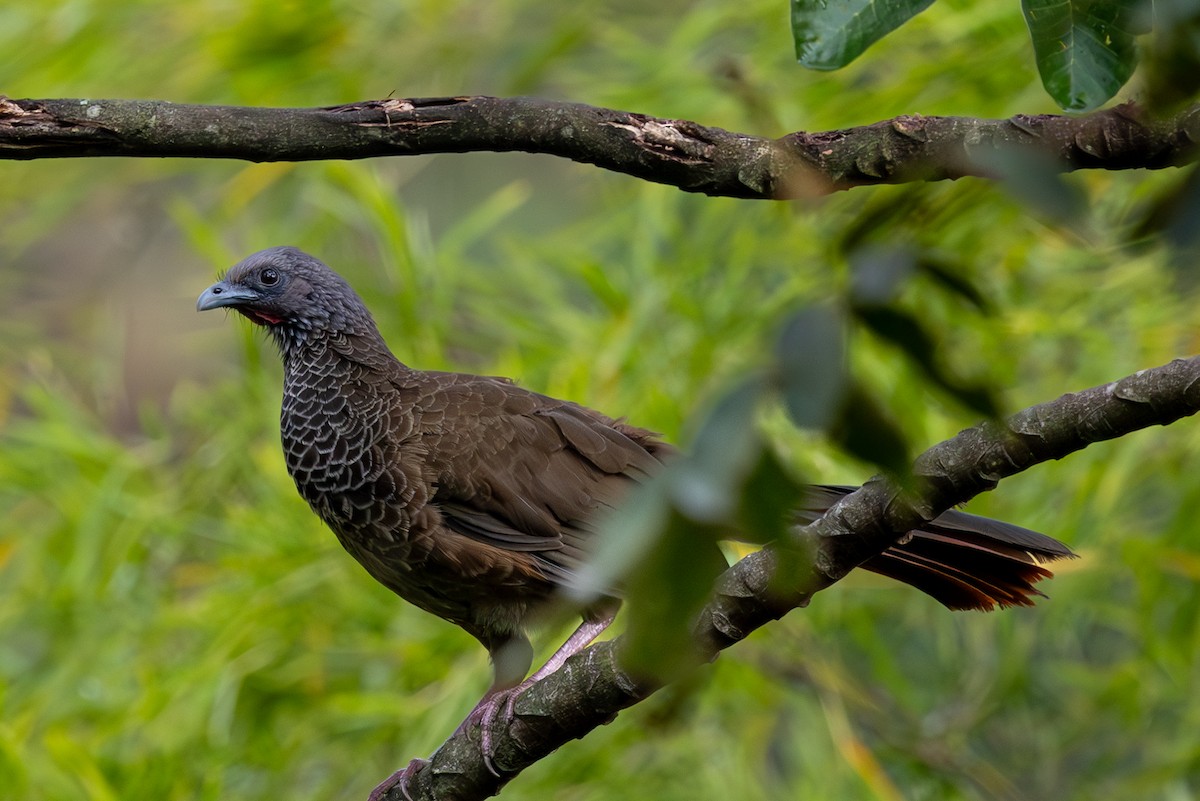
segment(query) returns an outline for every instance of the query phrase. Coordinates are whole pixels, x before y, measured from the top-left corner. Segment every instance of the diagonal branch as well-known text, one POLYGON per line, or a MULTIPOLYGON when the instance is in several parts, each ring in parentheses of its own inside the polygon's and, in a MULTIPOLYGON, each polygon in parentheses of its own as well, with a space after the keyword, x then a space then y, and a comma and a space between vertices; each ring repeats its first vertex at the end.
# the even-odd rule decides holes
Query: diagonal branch
MULTIPOLYGON (((1140 372, 1113 383, 1064 396, 1022 411, 1002 423, 988 423, 967 430, 925 452, 916 460, 915 471, 922 485, 918 493, 904 494, 878 478, 838 502, 827 514, 798 533, 815 547, 817 567, 807 575, 790 577, 785 586, 773 579, 784 558, 777 549, 767 548, 740 560, 719 579, 714 595, 693 629, 701 658, 709 660, 756 629, 807 603, 812 593, 837 581, 861 562, 881 552, 905 532, 995 486, 999 480, 1044 462, 1153 425, 1165 425, 1200 411, 1200 356, 1140 372)), ((477 743, 477 731, 457 732, 415 773, 408 787, 413 801, 451 798, 462 801, 491 797, 519 772, 571 740, 578 739, 658 689, 658 684, 628 675, 617 665, 621 638, 591 646, 524 693, 516 702, 514 723, 495 733, 495 763, 505 775, 499 779, 487 771, 477 743)), ((401 801, 401 791, 394 787, 386 800, 401 801)))
POLYGON ((858 186, 994 176, 993 155, 1000 149, 1038 156, 1064 172, 1080 169, 1157 169, 1194 163, 1200 134, 1200 106, 1191 106, 1170 117, 1154 120, 1132 103, 1082 116, 1018 115, 1006 120, 908 115, 856 128, 816 133, 796 132, 774 139, 736 133, 692 122, 535 98, 451 97, 377 100, 323 108, 257 108, 174 104, 160 101, 64 99, 13 100, 0 96, 0 160, 104 156, 222 158, 255 161, 296 161, 481 151, 545 153, 706 195, 756 199, 783 199, 813 196, 858 186))

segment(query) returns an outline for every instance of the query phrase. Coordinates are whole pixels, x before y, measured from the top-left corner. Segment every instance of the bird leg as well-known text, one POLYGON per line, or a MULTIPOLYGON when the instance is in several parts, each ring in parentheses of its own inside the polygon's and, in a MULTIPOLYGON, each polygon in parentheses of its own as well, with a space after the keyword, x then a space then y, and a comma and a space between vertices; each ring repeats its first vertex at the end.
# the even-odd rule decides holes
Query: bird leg
POLYGON ((580 652, 611 624, 616 612, 609 612, 602 617, 584 620, 580 625, 541 667, 514 687, 490 689, 459 726, 460 731, 478 722, 481 732, 481 749, 487 769, 494 776, 501 777, 492 760, 493 748, 493 732, 499 723, 507 724, 512 721, 516 699, 523 693, 539 681, 555 672, 571 657, 580 652))

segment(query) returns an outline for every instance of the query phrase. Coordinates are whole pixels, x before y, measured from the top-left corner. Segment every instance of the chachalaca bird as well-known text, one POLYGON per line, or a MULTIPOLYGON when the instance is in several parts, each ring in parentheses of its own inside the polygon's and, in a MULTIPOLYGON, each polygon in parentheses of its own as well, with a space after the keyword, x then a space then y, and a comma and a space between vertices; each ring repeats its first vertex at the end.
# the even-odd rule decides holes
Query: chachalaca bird
MULTIPOLYGON (((392 355, 360 297, 342 278, 316 258, 292 247, 275 247, 250 255, 199 296, 197 310, 232 308, 270 332, 285 365, 280 431, 287 467, 301 495, 372 577, 411 603, 463 628, 482 643, 493 660, 493 685, 466 720, 482 724, 484 756, 490 756, 490 730, 518 688, 547 675, 588 644, 610 623, 619 601, 608 597, 584 611, 582 624, 544 666, 523 683, 533 658, 525 624, 554 601, 590 553, 597 511, 616 505, 632 485, 655 473, 675 451, 652 433, 576 404, 537 394, 501 378, 411 369, 392 355)), ((954 610, 1031 604, 1035 582, 1052 575, 1043 563, 1072 554, 1064 544, 1027 529, 951 510, 861 566, 919 588, 954 610)), ((798 501, 799 514, 812 518, 853 488, 820 486, 798 501)), ((407 776, 406 767, 375 789, 373 800, 407 776)))

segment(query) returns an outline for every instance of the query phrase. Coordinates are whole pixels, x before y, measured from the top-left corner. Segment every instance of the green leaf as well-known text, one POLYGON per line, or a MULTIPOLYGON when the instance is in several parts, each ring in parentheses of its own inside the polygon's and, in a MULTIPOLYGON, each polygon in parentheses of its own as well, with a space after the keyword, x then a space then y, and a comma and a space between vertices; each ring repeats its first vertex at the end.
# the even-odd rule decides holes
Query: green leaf
POLYGON ((764 447, 753 421, 765 382, 759 377, 745 380, 721 397, 705 417, 688 452, 669 464, 659 475, 634 490, 630 498, 601 521, 597 552, 579 573, 569 593, 578 601, 587 602, 599 594, 621 586, 629 606, 627 648, 623 655, 626 667, 640 674, 668 678, 693 662, 690 632, 694 618, 709 597, 715 577, 727 566, 717 542, 731 539, 764 542, 782 538, 793 518, 792 512, 803 491, 771 451, 764 447))
POLYGON ((667 487, 672 505, 688 519, 707 523, 728 522, 736 506, 737 494, 746 474, 752 470, 763 445, 755 424, 755 416, 764 385, 761 377, 753 376, 738 384, 719 399, 703 419, 685 456, 671 464, 667 470, 667 487))
POLYGON ((928 183, 915 183, 882 188, 867 199, 862 208, 834 238, 833 250, 847 256, 873 244, 894 245, 905 232, 923 226, 918 222, 929 218, 931 191, 928 183))
POLYGON ((910 470, 911 460, 908 444, 902 430, 877 401, 856 383, 847 394, 838 423, 832 434, 833 439, 848 453, 878 466, 894 478, 906 476, 910 470))
POLYGON ((760 457, 753 470, 746 476, 740 497, 737 515, 738 529, 738 539, 762 544, 783 539, 789 528, 795 522, 795 509, 799 498, 803 497, 805 488, 794 479, 770 447, 762 448, 760 457))
POLYGON ((852 269, 850 292, 851 302, 857 306, 874 306, 888 304, 895 300, 903 286, 912 276, 916 267, 916 255, 909 247, 872 245, 851 253, 849 258, 852 269))
POLYGON ((1149 200, 1139 212, 1138 216, 1127 237, 1133 243, 1161 242, 1167 246, 1170 264, 1175 269, 1195 280, 1200 259, 1200 169, 1193 167, 1186 172, 1182 181, 1168 188, 1149 200))
POLYGON ((854 308, 855 315, 869 328, 879 336, 903 350, 932 381, 970 409, 989 417, 998 417, 1000 406, 989 387, 967 384, 945 370, 938 361, 936 340, 921 322, 907 312, 892 307, 874 306, 864 306, 854 308))
POLYGON ((993 303, 970 280, 962 275, 967 270, 962 264, 952 264, 930 256, 922 256, 917 263, 917 268, 942 288, 968 302, 984 315, 994 314, 993 303))
POLYGON ((845 324, 841 313, 831 306, 819 306, 804 310, 787 319, 776 342, 776 367, 782 399, 792 420, 798 427, 825 429, 834 418, 846 385, 845 324))
POLYGON ((1200 229, 1196 224, 1200 217, 1200 171, 1194 166, 1185 175, 1183 181, 1154 198, 1143 212, 1142 218, 1135 227, 1132 236, 1138 238, 1161 234, 1168 245, 1178 249, 1193 249, 1200 243, 1200 229))
POLYGON ((649 481, 634 488, 620 505, 600 517, 597 523, 596 548, 589 560, 577 571, 565 593, 573 600, 583 605, 611 592, 655 546, 671 518, 672 512, 665 487, 666 477, 660 474, 649 481))
POLYGON ((791 5, 793 35, 797 59, 805 67, 818 70, 833 70, 846 66, 875 42, 932 4, 933 0, 792 0, 791 5))
POLYGON ((1155 0, 1143 4, 1135 24, 1138 33, 1153 31, 1153 37, 1144 42, 1142 79, 1144 88, 1142 100, 1146 108, 1155 116, 1166 116, 1184 104, 1192 103, 1200 89, 1200 6, 1193 0, 1155 0))
POLYGON ((710 596, 715 579, 728 566, 716 542, 728 535, 727 528, 689 521, 673 510, 661 534, 650 551, 636 564, 628 582, 626 598, 629 609, 625 648, 621 654, 624 667, 639 675, 669 679, 694 663, 694 645, 691 635, 693 621, 710 596))
POLYGON ((1137 52, 1133 30, 1135 13, 1141 2, 1134 0, 1022 0, 1022 6, 1031 35, 1038 67, 1045 89, 1063 109, 1074 111, 1084 111, 1096 108, 1114 96, 1130 77, 1137 63, 1137 52))
POLYGON ((1004 189, 1017 200, 1050 220, 1069 225, 1084 219, 1089 207, 1087 195, 1080 187, 1064 178, 1062 166, 1053 156, 1010 146, 1003 146, 996 149, 975 154, 976 164, 996 174, 1004 189))
POLYGON ((733 527, 747 477, 757 469, 763 444, 755 426, 755 412, 765 385, 761 377, 751 377, 740 382, 716 401, 698 428, 687 451, 646 482, 634 488, 621 503, 598 520, 596 549, 590 560, 578 571, 567 593, 577 601, 586 602, 611 591, 662 546, 662 540, 683 524, 692 523, 697 531, 720 530, 728 534, 733 527))
MULTIPOLYGON (((728 565, 716 543, 731 539, 763 543, 782 540, 795 519, 794 510, 804 491, 769 448, 761 448, 752 467, 736 477, 736 484, 727 488, 737 505, 728 519, 699 521, 686 515, 678 508, 670 508, 661 520, 661 528, 632 565, 625 589, 629 607, 627 649, 622 653, 625 667, 640 674, 670 678, 693 663, 691 629, 696 616, 710 597, 714 581, 728 565)), ((793 572, 803 567, 806 553, 799 549, 795 554, 793 572)))

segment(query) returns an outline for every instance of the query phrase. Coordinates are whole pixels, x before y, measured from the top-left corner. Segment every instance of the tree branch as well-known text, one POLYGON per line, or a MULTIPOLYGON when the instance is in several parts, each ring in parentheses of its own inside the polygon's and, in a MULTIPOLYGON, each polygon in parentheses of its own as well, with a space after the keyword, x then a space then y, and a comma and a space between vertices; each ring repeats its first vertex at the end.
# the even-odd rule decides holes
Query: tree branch
MULTIPOLYGON (((1020 412, 1003 423, 988 423, 969 429, 923 453, 914 463, 920 489, 907 495, 879 478, 841 499, 825 516, 797 532, 802 544, 811 544, 818 558, 808 575, 790 575, 786 583, 775 580, 778 565, 796 563, 770 547, 745 557, 724 573, 694 629, 699 659, 712 660, 722 650, 747 637, 754 630, 809 602, 812 593, 834 583, 857 565, 888 548, 902 534, 992 487, 1001 479, 1100 442, 1155 425, 1165 425, 1200 411, 1200 356, 1143 371, 1113 383, 1061 397, 1020 412)), ((495 733, 495 764, 505 775, 500 779, 488 773, 478 748, 478 731, 457 732, 415 773, 408 787, 412 800, 449 799, 469 801, 494 795, 522 770, 573 739, 580 738, 660 688, 657 683, 627 675, 618 664, 621 638, 591 646, 518 697, 513 724, 495 733)), ((387 801, 402 801, 400 788, 392 788, 387 801)))
POLYGON ((1132 103, 1082 116, 1018 115, 1006 120, 908 115, 860 127, 819 133, 795 132, 775 139, 739 134, 691 122, 533 98, 451 97, 365 101, 337 107, 298 109, 185 105, 156 101, 58 99, 13 101, 0 95, 0 159, 22 159, 105 156, 223 158, 255 161, 296 161, 478 151, 521 151, 554 155, 705 195, 758 199, 784 199, 819 195, 858 186, 992 176, 991 157, 1000 149, 1039 155, 1065 172, 1080 169, 1157 169, 1194 163, 1200 134, 1200 106, 1189 107, 1169 118, 1153 119, 1132 103))

